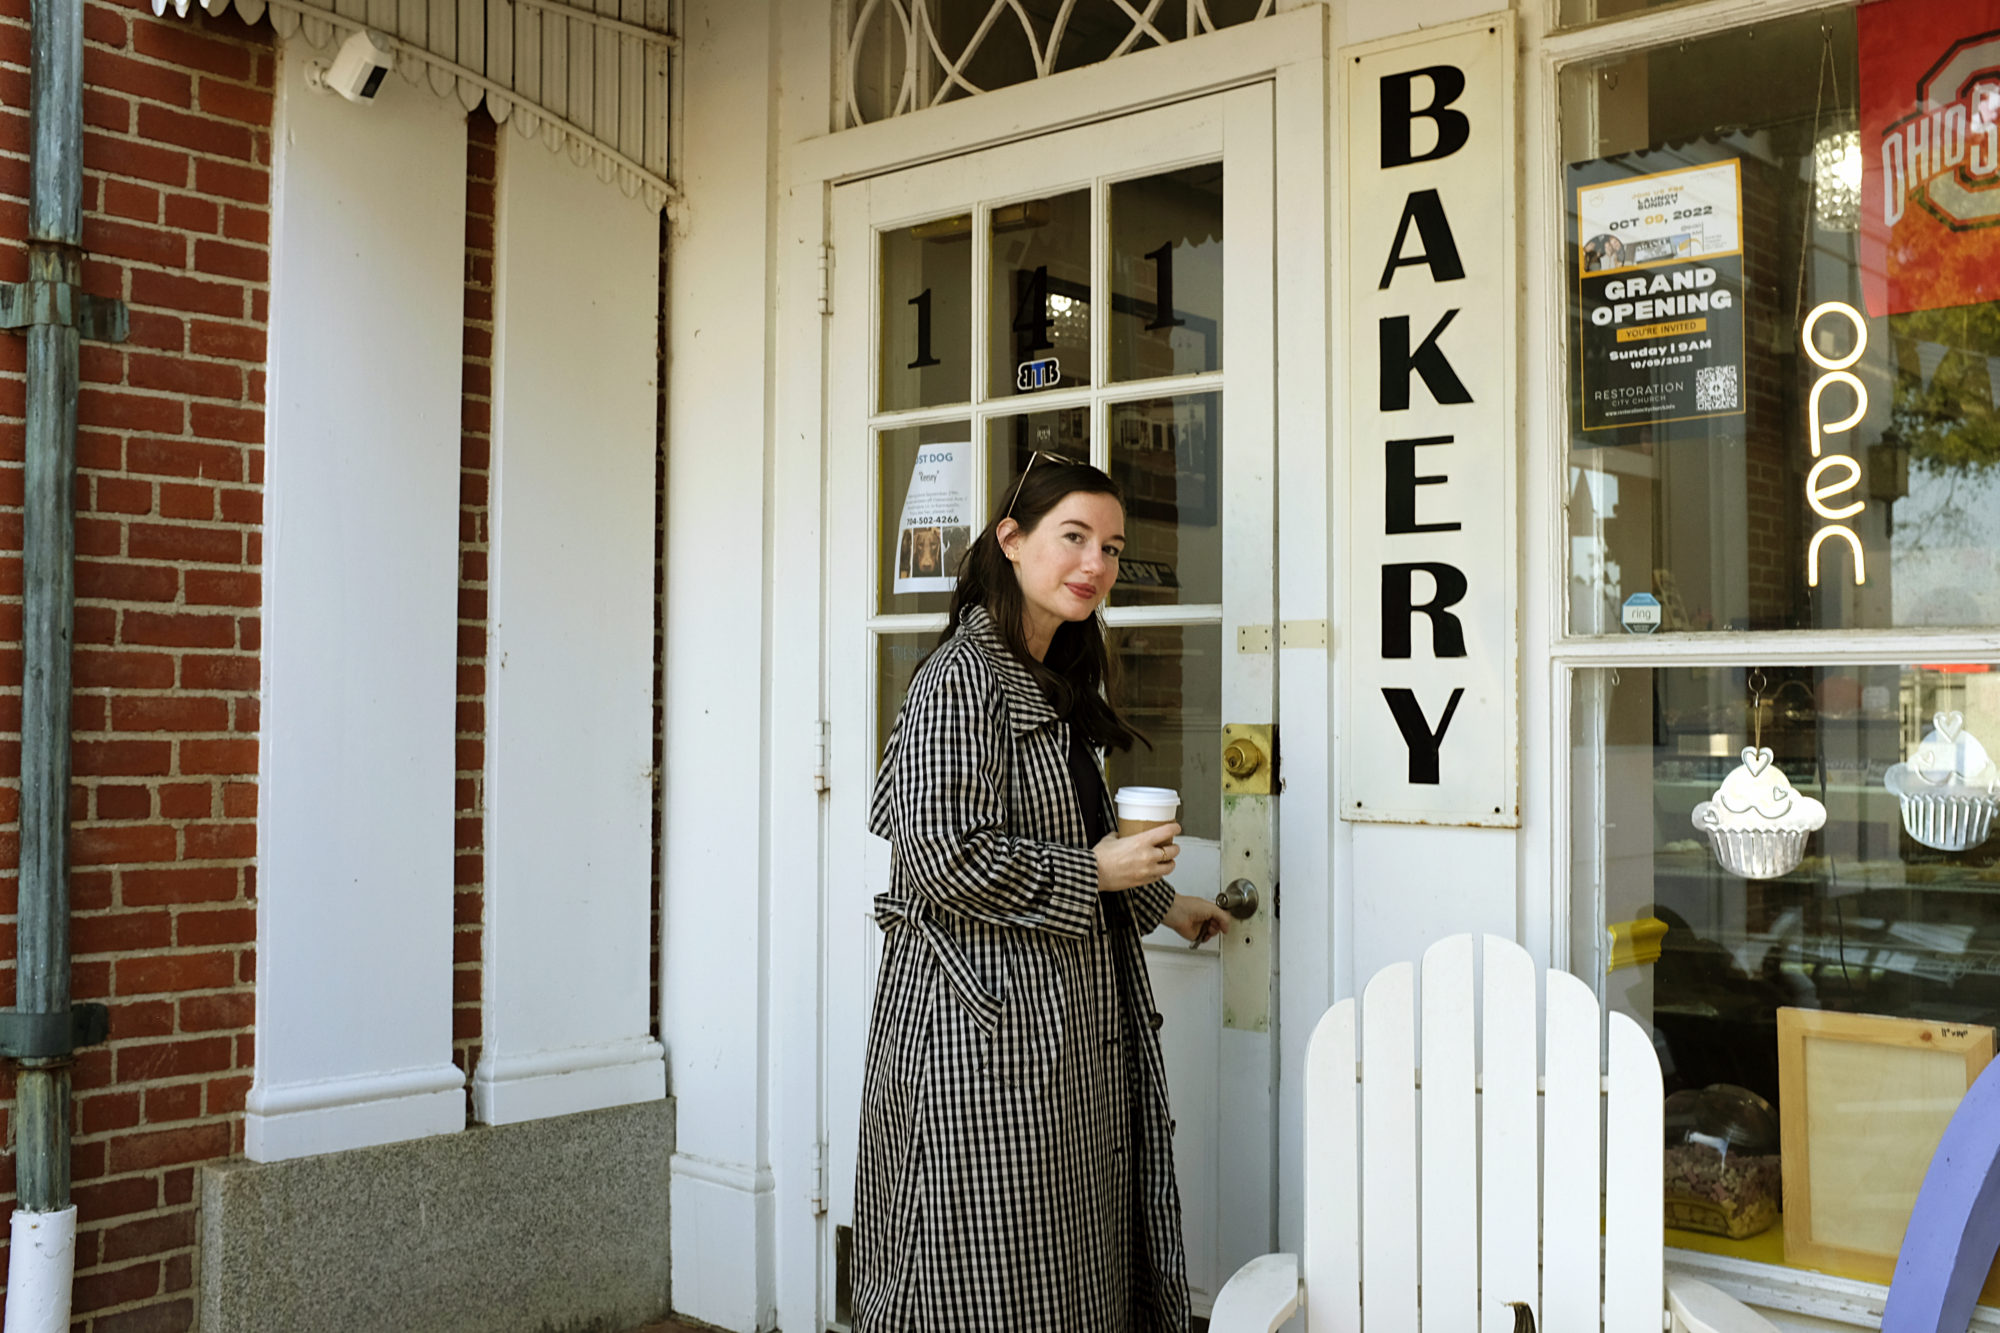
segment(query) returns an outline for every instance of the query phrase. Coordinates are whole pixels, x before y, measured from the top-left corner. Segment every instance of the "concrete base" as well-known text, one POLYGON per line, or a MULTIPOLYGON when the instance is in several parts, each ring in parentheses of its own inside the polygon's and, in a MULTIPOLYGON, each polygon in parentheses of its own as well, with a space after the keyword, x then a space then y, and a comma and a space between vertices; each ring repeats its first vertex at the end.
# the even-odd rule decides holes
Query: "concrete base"
POLYGON ((669 1308, 669 1165, 674 1145, 673 1103, 666 1100, 630 1106, 274 1163, 226 1162, 202 1167, 200 1325, 205 1333, 350 1333, 357 1329, 395 1329, 403 1333, 614 1333, 665 1317, 669 1308))

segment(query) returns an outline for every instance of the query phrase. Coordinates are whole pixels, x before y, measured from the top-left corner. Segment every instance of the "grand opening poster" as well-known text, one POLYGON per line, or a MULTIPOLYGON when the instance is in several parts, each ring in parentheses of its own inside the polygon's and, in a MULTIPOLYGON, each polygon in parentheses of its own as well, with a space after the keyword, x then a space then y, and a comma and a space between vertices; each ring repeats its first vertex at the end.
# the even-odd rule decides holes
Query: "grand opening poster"
POLYGON ((1651 169, 1665 154, 1640 154, 1579 164, 1571 169, 1575 184, 1575 274, 1578 285, 1577 421, 1585 432, 1743 413, 1743 356, 1741 185, 1737 159, 1651 169))
POLYGON ((1857 10, 1860 103, 1861 215, 1860 238, 1864 296, 1870 315, 1881 316, 2000 300, 2000 0, 1879 0, 1857 10))

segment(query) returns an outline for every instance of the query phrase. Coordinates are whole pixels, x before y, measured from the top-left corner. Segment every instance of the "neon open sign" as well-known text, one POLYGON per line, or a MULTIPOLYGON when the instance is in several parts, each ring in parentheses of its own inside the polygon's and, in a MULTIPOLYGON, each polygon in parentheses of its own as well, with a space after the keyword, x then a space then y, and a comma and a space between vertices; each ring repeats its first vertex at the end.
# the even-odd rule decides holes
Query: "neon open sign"
POLYGON ((1818 587, 1821 546, 1835 536, 1847 543, 1852 552, 1854 584, 1865 584, 1865 566, 1862 544, 1853 529, 1844 522, 1865 510, 1865 502, 1858 498, 1837 507, 1831 502, 1853 490, 1860 483, 1861 467, 1852 456, 1840 453, 1822 454, 1822 437, 1850 430, 1862 420, 1868 409, 1868 395, 1862 381, 1848 370, 1865 352, 1868 333, 1866 322, 1858 311, 1843 302, 1831 301, 1815 306, 1806 319, 1801 334, 1805 353, 1823 372, 1811 388, 1809 403, 1810 448, 1816 462, 1808 473, 1805 489, 1810 508, 1826 523, 1815 532, 1808 547, 1808 584, 1818 587), (1854 345, 1844 357, 1830 358, 1819 352, 1814 335, 1820 320, 1829 315, 1843 316, 1854 327, 1854 345), (1822 420, 1822 399, 1829 385, 1842 384, 1852 389, 1856 401, 1849 416, 1829 424, 1822 420))

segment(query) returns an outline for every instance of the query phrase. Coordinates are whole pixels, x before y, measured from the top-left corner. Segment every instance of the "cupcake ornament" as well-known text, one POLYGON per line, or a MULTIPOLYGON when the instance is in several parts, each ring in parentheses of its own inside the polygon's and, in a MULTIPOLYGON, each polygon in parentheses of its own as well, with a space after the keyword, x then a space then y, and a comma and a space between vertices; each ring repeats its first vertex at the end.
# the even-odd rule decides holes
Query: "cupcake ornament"
POLYGON ((1960 853, 1985 841, 2000 803, 2000 771, 1978 739, 1965 730, 1962 712, 1935 713, 1932 728, 1907 762, 1891 767, 1885 777, 1885 787, 1899 799, 1904 827, 1916 841, 1937 850, 1960 853))
POLYGON ((1824 826, 1827 812, 1822 802, 1798 792, 1773 761, 1773 752, 1767 747, 1749 746, 1742 751, 1742 763, 1728 775, 1710 800, 1698 804, 1691 813, 1694 826, 1707 835, 1718 861, 1727 872, 1748 879, 1768 879, 1786 874, 1800 863, 1808 835, 1824 826))

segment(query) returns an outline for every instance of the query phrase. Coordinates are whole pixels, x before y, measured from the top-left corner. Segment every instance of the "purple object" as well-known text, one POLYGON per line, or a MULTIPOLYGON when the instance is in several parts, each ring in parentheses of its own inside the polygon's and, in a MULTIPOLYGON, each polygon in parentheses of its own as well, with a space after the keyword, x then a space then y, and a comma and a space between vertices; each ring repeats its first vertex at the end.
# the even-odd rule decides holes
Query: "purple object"
POLYGON ((1899 1252, 1895 1273, 1886 1299, 1882 1325, 1883 1333, 1966 1333, 1977 1297, 2000 1249, 2000 1060, 1983 1070, 1952 1117, 1927 1170, 1899 1252))

